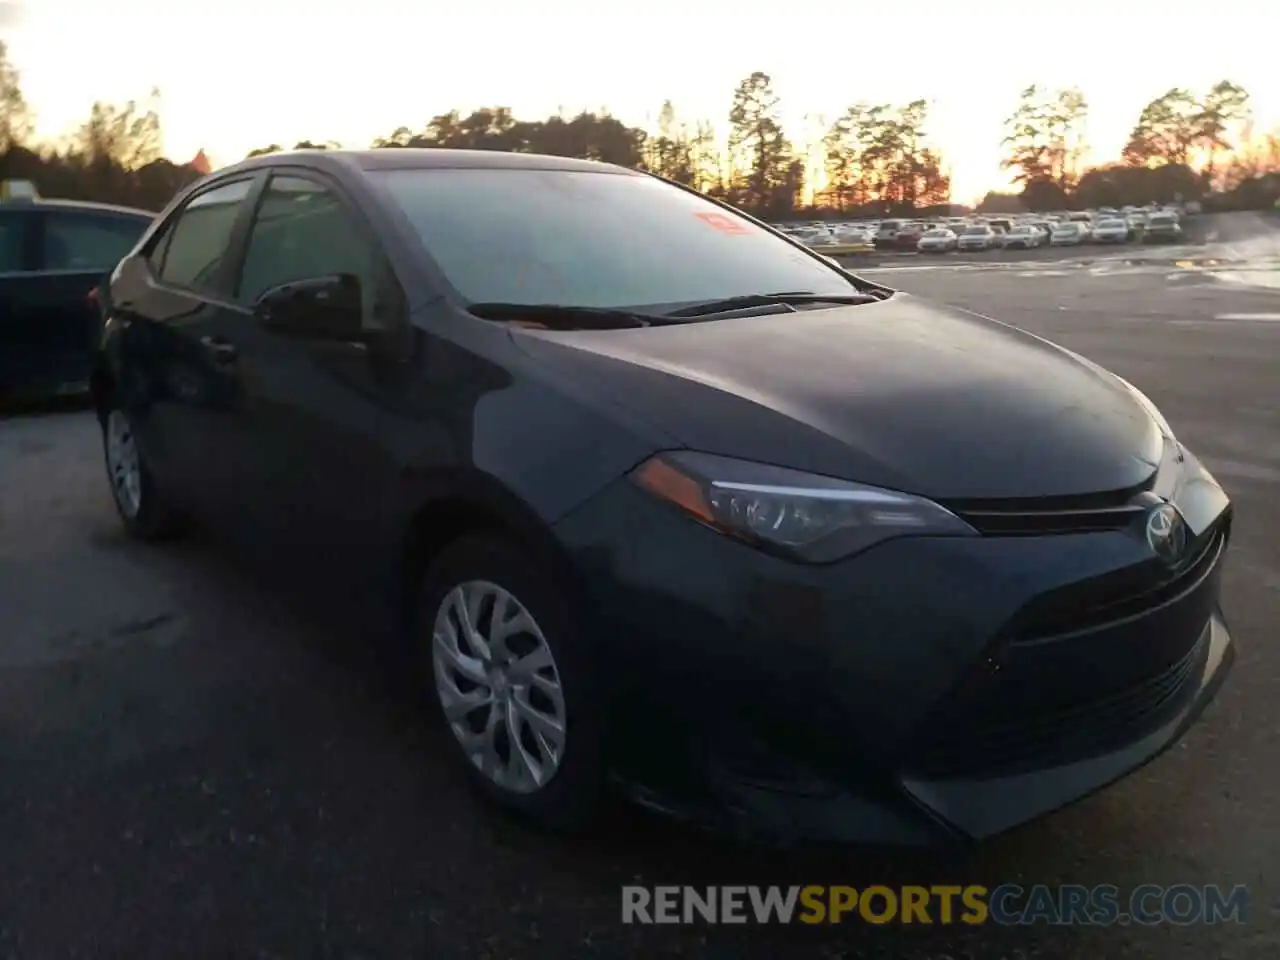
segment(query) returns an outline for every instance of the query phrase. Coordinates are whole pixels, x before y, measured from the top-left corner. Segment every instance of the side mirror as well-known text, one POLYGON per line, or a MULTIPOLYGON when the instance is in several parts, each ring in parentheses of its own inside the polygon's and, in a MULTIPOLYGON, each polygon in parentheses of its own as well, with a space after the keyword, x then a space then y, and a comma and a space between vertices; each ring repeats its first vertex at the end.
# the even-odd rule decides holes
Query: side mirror
POLYGON ((264 328, 283 335, 302 339, 357 342, 366 340, 368 333, 363 325, 363 304, 359 279, 350 273, 303 279, 266 290, 254 304, 254 315, 264 328))

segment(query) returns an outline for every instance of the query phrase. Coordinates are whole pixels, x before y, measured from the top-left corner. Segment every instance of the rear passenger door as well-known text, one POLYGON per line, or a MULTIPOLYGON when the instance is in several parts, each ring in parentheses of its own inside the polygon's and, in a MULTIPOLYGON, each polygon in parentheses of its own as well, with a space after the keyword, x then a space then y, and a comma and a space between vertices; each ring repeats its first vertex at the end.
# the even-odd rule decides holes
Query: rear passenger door
POLYGON ((112 212, 83 211, 32 204, 25 208, 0 210, 0 389, 8 387, 45 394, 82 391, 86 386, 99 330, 99 310, 88 294, 136 243, 151 222, 146 217, 112 212))
POLYGON ((86 386, 94 348, 100 333, 100 312, 89 294, 136 244, 152 221, 146 217, 115 213, 52 209, 42 211, 36 218, 36 240, 39 253, 39 269, 32 279, 31 320, 33 330, 38 332, 44 356, 66 391, 86 386))
POLYGON ((28 302, 34 288, 29 280, 36 268, 36 250, 34 242, 34 216, 26 207, 18 205, 0 205, 0 400, 26 384, 32 350, 29 344, 34 335, 27 319, 30 313, 28 302))
POLYGON ((232 292, 234 265, 251 208, 251 196, 260 177, 251 174, 234 180, 216 182, 196 193, 170 217, 142 251, 122 264, 111 287, 112 310, 120 325, 120 387, 145 457, 165 491, 180 503, 215 521, 233 518, 240 501, 252 497, 257 465, 245 459, 247 416, 240 372, 231 343, 238 325, 247 321, 248 311, 235 304, 232 292))

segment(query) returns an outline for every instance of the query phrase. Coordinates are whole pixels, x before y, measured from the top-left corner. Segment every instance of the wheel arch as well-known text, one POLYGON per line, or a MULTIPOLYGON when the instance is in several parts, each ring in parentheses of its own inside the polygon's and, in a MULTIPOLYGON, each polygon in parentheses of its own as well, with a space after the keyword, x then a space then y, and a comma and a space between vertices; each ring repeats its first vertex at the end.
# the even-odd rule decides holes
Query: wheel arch
POLYGON ((505 539, 529 551, 533 558, 576 600, 586 599, 584 585, 569 555, 552 531, 550 526, 535 509, 493 477, 478 471, 464 476, 439 476, 431 478, 424 486, 405 522, 399 548, 398 576, 403 613, 411 620, 418 588, 427 570, 445 548, 465 536, 487 535, 505 539))
POLYGON ((102 358, 98 358, 94 363, 91 371, 89 385, 90 399, 92 406, 99 421, 104 421, 109 408, 108 405, 116 389, 116 381, 108 365, 102 358))

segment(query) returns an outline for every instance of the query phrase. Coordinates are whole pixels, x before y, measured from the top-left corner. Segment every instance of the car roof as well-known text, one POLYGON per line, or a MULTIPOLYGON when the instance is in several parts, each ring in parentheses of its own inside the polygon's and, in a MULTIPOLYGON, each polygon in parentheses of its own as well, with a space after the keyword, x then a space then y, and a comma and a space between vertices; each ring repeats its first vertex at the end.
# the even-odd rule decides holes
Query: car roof
POLYGON ((589 172, 644 176, 640 171, 597 161, 539 154, 516 153, 493 150, 474 150, 431 148, 380 148, 365 150, 313 150, 283 151, 257 156, 216 171, 217 176, 304 160, 306 165, 335 172, 342 168, 366 171, 420 169, 525 169, 549 171, 589 172))
POLYGON ((141 217, 151 221, 157 215, 153 212, 124 206, 87 201, 47 198, 16 198, 8 200, 0 201, 0 209, 16 209, 62 210, 73 212, 99 213, 111 215, 141 217))

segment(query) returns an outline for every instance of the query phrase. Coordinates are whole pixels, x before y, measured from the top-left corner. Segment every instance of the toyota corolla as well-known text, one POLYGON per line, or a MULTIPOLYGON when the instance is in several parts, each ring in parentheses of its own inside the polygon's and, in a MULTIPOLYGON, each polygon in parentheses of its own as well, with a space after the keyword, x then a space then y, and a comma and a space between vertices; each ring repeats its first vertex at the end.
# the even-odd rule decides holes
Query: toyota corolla
POLYGON ((316 588, 379 598, 366 606, 408 639, 454 758, 492 801, 550 825, 585 824, 611 789, 682 817, 768 835, 920 844, 989 836, 1075 800, 1149 762, 1178 739, 1212 698, 1233 659, 1217 585, 1232 518, 1224 491, 1138 388, 1082 357, 999 321, 868 283, 736 210, 649 175, 589 161, 487 152, 387 150, 266 155, 223 170, 179 196, 116 269, 101 298, 106 324, 92 384, 110 483, 125 529, 143 540, 176 534, 193 518, 285 566, 314 573, 316 588))

